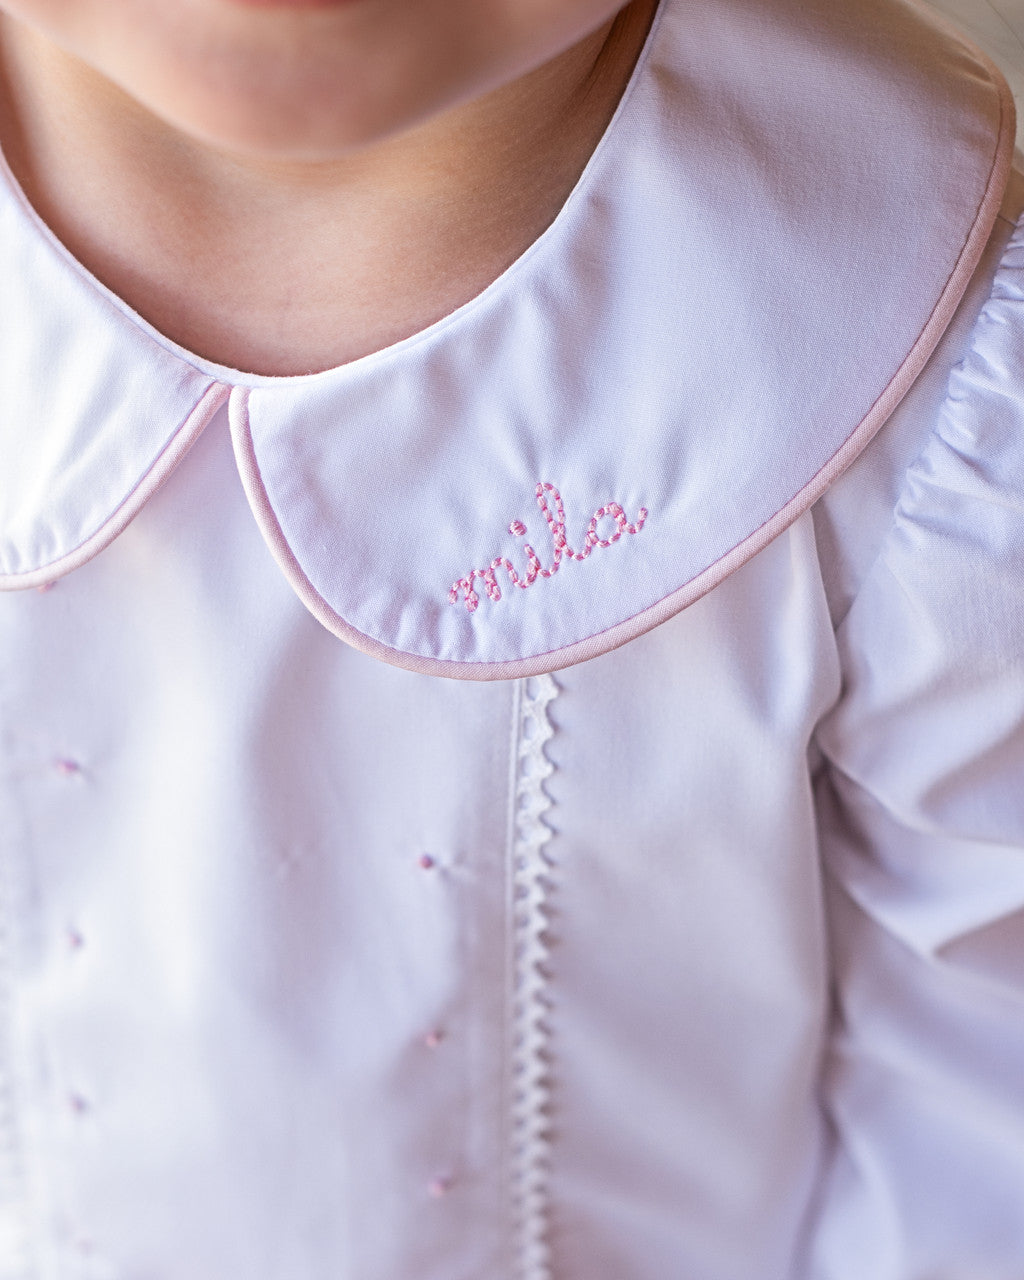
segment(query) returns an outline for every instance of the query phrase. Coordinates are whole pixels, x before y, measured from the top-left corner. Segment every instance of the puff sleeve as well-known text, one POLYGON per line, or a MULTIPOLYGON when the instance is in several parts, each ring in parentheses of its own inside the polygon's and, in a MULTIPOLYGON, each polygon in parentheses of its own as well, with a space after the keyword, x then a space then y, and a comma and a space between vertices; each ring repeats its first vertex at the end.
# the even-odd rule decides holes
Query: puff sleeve
POLYGON ((1024 1275, 1024 227, 1017 225, 976 325, 968 354, 955 371, 934 431, 908 472, 886 539, 838 633, 844 692, 817 735, 824 761, 818 780, 820 834, 828 884, 837 1012, 824 1075, 833 1146, 815 1225, 810 1273, 817 1280, 1015 1280, 1024 1275))

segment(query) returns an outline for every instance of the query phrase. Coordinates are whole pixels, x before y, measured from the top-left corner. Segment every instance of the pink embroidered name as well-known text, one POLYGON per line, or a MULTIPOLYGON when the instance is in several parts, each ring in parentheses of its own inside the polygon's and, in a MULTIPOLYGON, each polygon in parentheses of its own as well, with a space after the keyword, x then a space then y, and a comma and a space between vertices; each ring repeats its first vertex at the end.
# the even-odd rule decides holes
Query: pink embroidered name
MULTIPOLYGON (((625 533, 634 535, 642 529, 648 516, 648 509, 641 507, 634 523, 629 521, 621 505, 616 502, 607 503, 596 511, 590 520, 581 550, 575 551, 566 539, 564 503, 558 490, 553 484, 542 482, 536 485, 536 500, 551 532, 553 552, 551 567, 543 568, 539 555, 529 543, 523 544, 528 566, 526 574, 521 577, 510 559, 503 556, 496 557, 486 569, 474 569, 453 584, 449 594, 450 603, 457 603, 461 594, 468 612, 476 611, 480 598, 474 587, 475 580, 480 579, 489 598, 497 603, 502 597, 496 572, 505 568, 513 585, 523 589, 531 586, 539 577, 550 578, 557 572, 564 558, 579 561, 586 560, 595 547, 609 547, 625 533), (598 533, 600 523, 607 519, 614 520, 615 528, 606 539, 598 533)), ((527 530, 522 521, 513 520, 508 531, 515 537, 525 537, 527 530)))

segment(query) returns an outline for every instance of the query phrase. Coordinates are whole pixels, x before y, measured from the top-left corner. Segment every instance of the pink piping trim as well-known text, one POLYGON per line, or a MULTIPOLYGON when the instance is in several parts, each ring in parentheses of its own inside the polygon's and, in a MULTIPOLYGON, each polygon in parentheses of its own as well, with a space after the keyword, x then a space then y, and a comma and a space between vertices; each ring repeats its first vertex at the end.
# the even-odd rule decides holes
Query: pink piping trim
POLYGON ((355 648, 377 659, 422 674, 477 681, 517 679, 557 670, 600 656, 646 633, 702 597, 769 544, 806 511, 851 464, 887 420, 921 372, 947 328, 981 258, 1000 209, 1012 166, 1015 129, 1015 104, 1003 76, 982 51, 972 50, 989 71, 999 98, 1000 121, 994 158, 976 218, 950 275, 919 336, 897 372, 860 423, 831 458, 779 511, 696 577, 635 616, 560 649, 502 662, 470 662, 428 658, 398 650, 362 633, 338 615, 313 587, 284 537, 262 481, 251 436, 246 388, 235 387, 229 403, 232 438, 239 470, 252 510, 270 549, 302 602, 322 625, 355 648))
POLYGON ((78 568, 96 556, 120 535, 145 504, 169 478, 229 394, 229 388, 215 383, 207 389, 195 407, 163 448, 154 462, 110 516, 94 533, 73 551, 42 567, 23 573, 0 575, 0 590, 15 590, 50 585, 57 579, 78 568))

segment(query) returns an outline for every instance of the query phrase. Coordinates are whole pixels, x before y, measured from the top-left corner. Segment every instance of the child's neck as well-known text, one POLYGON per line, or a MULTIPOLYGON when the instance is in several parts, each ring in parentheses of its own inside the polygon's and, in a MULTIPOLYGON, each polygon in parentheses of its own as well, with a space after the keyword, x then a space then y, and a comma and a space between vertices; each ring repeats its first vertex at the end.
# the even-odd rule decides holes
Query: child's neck
POLYGON ((655 0, 635 0, 614 21, 547 65, 497 92, 435 118, 415 130, 332 162, 271 162, 224 154, 165 125, 91 69, 10 19, 1 20, 7 91, 0 132, 12 168, 41 216, 89 269, 163 333, 207 359, 255 373, 292 374, 332 367, 386 346, 427 326, 480 292, 536 238, 560 208, 614 111, 644 38, 655 0))

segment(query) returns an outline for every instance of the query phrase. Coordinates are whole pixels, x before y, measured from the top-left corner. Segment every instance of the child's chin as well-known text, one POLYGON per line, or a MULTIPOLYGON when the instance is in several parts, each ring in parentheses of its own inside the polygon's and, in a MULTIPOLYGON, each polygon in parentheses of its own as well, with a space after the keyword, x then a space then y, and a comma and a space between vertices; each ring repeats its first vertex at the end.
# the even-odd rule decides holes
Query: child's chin
POLYGON ((431 111, 420 97, 413 101, 400 94, 390 99, 377 94, 339 98, 311 111, 308 99, 289 100, 285 94, 272 98, 265 93, 249 91, 183 94, 178 87, 163 97, 154 91, 137 93, 139 100, 155 114, 182 133, 212 147, 242 157, 272 161, 328 162, 350 156, 364 147, 413 129, 421 120, 445 108, 443 97, 431 111))
POLYGON ((96 71, 157 118, 192 137, 227 151, 274 160, 331 160, 399 134, 537 68, 589 34, 622 5, 624 0, 473 0, 174 0, 75 0, 0 0, 0 5, 96 71))
POLYGON ((243 8, 292 10, 303 9, 323 9, 340 8, 361 3, 364 0, 227 0, 227 3, 243 8))
MULTIPOLYGON (((104 48, 82 50, 82 57, 157 118, 196 139, 231 152, 274 159, 331 160, 405 131, 488 89, 505 69, 472 52, 455 58, 442 40, 419 38, 415 27, 390 41, 350 36, 345 22, 337 28, 329 16, 319 39, 314 39, 301 20, 288 38, 272 42, 253 12, 254 33, 247 23, 211 24, 210 39, 202 39, 173 25, 164 43, 147 31, 132 30, 126 40, 110 40, 104 48)), ((286 15, 271 24, 286 33, 290 25, 286 15)), ((216 0, 221 12, 236 0, 216 0)), ((345 8, 359 8, 366 0, 351 0, 345 8)), ((321 26, 313 14, 311 28, 321 26)))

